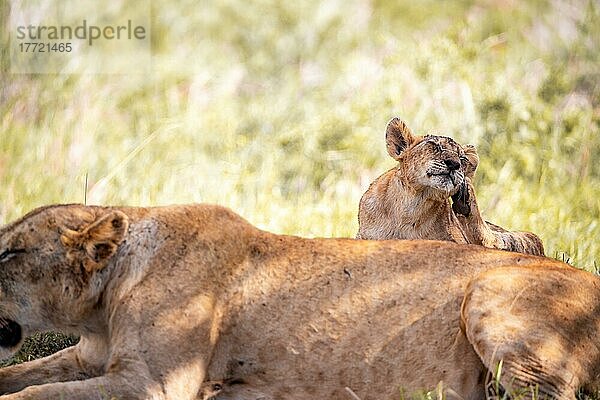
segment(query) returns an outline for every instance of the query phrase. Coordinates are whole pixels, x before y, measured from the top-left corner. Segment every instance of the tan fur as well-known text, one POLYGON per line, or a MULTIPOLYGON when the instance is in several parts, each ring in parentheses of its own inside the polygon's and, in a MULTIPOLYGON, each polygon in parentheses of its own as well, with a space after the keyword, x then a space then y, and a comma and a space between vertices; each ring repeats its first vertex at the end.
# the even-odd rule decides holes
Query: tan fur
POLYGON ((537 255, 544 255, 542 241, 530 232, 508 232, 502 228, 484 221, 480 213, 471 181, 480 161, 475 148, 470 145, 462 146, 449 138, 438 136, 415 136, 403 121, 394 117, 388 124, 386 131, 386 144, 389 155, 397 161, 398 165, 376 179, 369 187, 360 200, 358 217, 359 221, 358 239, 431 239, 483 245, 488 247, 537 255), (454 203, 449 200, 452 196, 454 203))
POLYGON ((216 399, 351 399, 351 392, 363 400, 399 399, 401 389, 406 397, 418 390, 435 389, 442 381, 449 398, 479 399, 483 398, 485 368, 460 329, 460 308, 467 283, 479 273, 497 267, 536 265, 570 268, 554 260, 439 241, 375 241, 344 239, 305 239, 262 232, 225 208, 205 205, 150 208, 107 208, 72 205, 41 208, 0 230, 0 356, 12 355, 21 344, 15 326, 22 328, 23 336, 50 329, 81 335, 79 344, 46 358, 0 369, 0 393, 8 393, 3 399, 203 399, 216 395, 216 399), (101 268, 85 268, 90 258, 97 264, 94 244, 115 243, 101 249, 101 268), (225 387, 214 387, 210 381, 228 382, 225 387))

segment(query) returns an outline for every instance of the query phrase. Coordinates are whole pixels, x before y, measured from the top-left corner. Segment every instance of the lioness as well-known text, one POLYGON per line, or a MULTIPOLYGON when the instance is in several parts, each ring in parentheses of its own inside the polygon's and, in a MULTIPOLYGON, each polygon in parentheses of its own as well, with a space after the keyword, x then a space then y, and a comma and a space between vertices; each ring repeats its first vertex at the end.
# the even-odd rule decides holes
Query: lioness
MULTIPOLYGON (((206 398, 216 393, 218 399, 349 399, 349 392, 362 399, 397 399, 402 389, 407 396, 416 390, 433 388, 441 381, 464 399, 483 399, 486 370, 460 328, 460 308, 467 283, 479 273, 495 267, 534 266, 572 271, 571 267, 554 260, 446 242, 426 241, 367 241, 347 239, 305 239, 262 232, 226 208, 204 205, 139 208, 62 205, 39 208, 0 230, 0 353, 3 358, 16 352, 27 334, 51 329, 81 335, 79 344, 42 359, 0 369, 0 390, 6 399, 181 399, 206 398), (238 382, 224 388, 219 382, 238 382)), ((481 328, 470 326, 470 302, 463 308, 467 334, 477 339, 481 328)), ((495 342, 474 343, 487 364, 487 348, 495 342)), ((517 355, 524 347, 495 340, 517 355)), ((562 324, 561 313, 554 317, 551 307, 546 311, 555 324, 562 324)), ((562 393, 557 398, 573 398, 573 393, 562 393)), ((532 368, 531 383, 539 382, 532 368)))
POLYGON ((470 145, 462 146, 450 138, 431 135, 415 137, 404 121, 394 117, 388 124, 386 130, 386 142, 388 153, 399 164, 376 179, 369 187, 360 200, 358 218, 359 222, 358 239, 433 239, 484 245, 488 247, 537 255, 544 255, 542 241, 535 235, 528 232, 509 232, 498 226, 484 221, 480 213, 471 181, 475 173, 479 160, 475 147, 470 145))

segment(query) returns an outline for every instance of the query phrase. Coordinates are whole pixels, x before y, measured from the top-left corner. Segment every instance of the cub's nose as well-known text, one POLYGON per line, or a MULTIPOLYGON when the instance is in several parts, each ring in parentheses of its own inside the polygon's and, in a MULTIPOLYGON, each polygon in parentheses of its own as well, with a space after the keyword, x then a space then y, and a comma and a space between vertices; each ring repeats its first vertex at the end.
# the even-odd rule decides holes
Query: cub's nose
POLYGON ((460 163, 454 160, 450 159, 445 159, 444 162, 450 171, 458 170, 460 167, 460 163))

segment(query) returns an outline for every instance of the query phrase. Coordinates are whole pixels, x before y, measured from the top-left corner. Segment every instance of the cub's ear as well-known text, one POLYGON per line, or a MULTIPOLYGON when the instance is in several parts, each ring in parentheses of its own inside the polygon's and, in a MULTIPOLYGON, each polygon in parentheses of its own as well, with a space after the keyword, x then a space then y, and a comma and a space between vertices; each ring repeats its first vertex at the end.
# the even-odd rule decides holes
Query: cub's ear
POLYGON ((472 180, 474 176, 479 163, 479 157, 476 149, 474 145, 464 145, 463 150, 467 159, 465 167, 465 175, 472 180))
POLYGON ((120 211, 112 211, 107 214, 102 216, 79 231, 75 231, 67 229, 62 229, 61 241, 67 249, 68 258, 73 258, 77 257, 81 258, 81 263, 87 272, 91 272, 102 269, 108 261, 116 252, 119 245, 123 240, 128 229, 129 224, 127 215, 120 211))
POLYGON ((396 160, 399 160, 402 152, 415 141, 415 139, 411 131, 406 124, 406 123, 397 117, 393 117, 388 123, 386 130, 386 143, 388 154, 396 160))

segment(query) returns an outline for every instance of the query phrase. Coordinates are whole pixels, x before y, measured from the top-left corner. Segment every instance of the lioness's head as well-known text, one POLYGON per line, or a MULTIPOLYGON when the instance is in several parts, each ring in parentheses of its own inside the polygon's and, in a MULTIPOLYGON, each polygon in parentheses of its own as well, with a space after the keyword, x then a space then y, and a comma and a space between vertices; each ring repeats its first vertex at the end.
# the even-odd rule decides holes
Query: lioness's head
POLYGON ((75 205, 45 207, 34 210, 19 220, 0 229, 0 358, 4 358, 17 351, 24 337, 36 332, 62 328, 81 323, 85 317, 93 293, 97 291, 102 281, 99 276, 124 239, 128 229, 128 217, 120 211, 75 205))
POLYGON ((405 122, 396 117, 388 123, 386 130, 386 142, 388 154, 398 162, 398 174, 403 183, 419 191, 424 191, 426 197, 443 200, 458 193, 463 189, 466 176, 472 179, 478 165, 479 159, 475 147, 470 145, 462 146, 449 137, 432 135, 420 136, 415 136, 408 127, 405 122))

